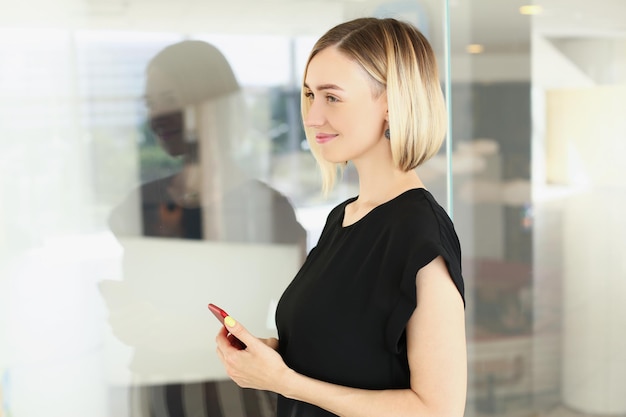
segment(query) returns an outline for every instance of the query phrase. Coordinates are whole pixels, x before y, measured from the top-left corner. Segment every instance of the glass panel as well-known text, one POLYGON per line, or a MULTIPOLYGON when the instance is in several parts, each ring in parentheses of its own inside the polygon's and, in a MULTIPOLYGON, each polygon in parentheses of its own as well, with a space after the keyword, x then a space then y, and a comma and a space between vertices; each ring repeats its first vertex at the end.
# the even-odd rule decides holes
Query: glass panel
POLYGON ((626 103, 624 2, 605 0, 593 3, 576 1, 505 2, 477 0, 467 2, 451 1, 453 141, 454 218, 464 249, 464 275, 467 283, 470 386, 466 415, 529 416, 626 416, 623 394, 626 390, 623 329, 626 313, 621 297, 626 279, 623 258, 615 252, 626 245, 623 215, 626 191, 618 155, 624 150, 626 131, 623 114, 626 103))
POLYGON ((606 0, 594 5, 579 1, 567 6, 558 2, 546 3, 545 12, 535 18, 532 45, 533 119, 535 127, 533 137, 533 194, 535 225, 533 271, 537 288, 534 297, 536 320, 536 351, 544 366, 535 370, 536 383, 542 390, 541 404, 551 401, 560 410, 571 410, 572 416, 626 415, 626 361, 624 357, 626 308, 621 295, 626 288, 626 270, 622 253, 626 243, 626 225, 623 214, 626 209, 626 184, 621 156, 626 149, 626 30, 621 17, 626 16, 626 6, 623 2, 606 0))
POLYGON ((306 147, 299 114, 299 86, 306 56, 316 38, 334 24, 352 17, 393 15, 413 22, 428 36, 436 52, 452 112, 451 155, 445 150, 418 170, 435 197, 452 211, 463 249, 467 299, 470 381, 466 416, 626 416, 625 305, 626 266, 620 252, 626 245, 626 189, 620 164, 626 142, 623 110, 626 106, 626 4, 621 0, 577 1, 543 0, 533 5, 495 0, 296 2, 272 3, 271 14, 265 2, 143 2, 30 2, 3 8, 0 30, 0 417, 138 416, 152 411, 203 408, 207 415, 271 415, 273 397, 245 394, 228 382, 210 347, 219 324, 207 315, 206 302, 219 302, 259 335, 274 335, 272 315, 276 300, 308 250, 315 246, 329 208, 359 192, 351 166, 328 200, 321 197, 316 166, 306 147), (216 46, 228 62, 220 71, 198 51, 179 59, 165 59, 149 83, 149 63, 166 48, 185 40, 201 40, 216 46), (240 87, 213 98, 210 88, 227 87, 230 67, 240 87), (246 180, 231 183, 233 170, 246 180))
POLYGON ((517 2, 477 1, 461 2, 452 0, 450 10, 451 21, 452 117, 452 165, 454 218, 463 251, 467 298, 467 323, 469 363, 469 384, 466 416, 499 415, 525 415, 532 407, 533 331, 532 229, 529 222, 531 166, 530 67, 530 18, 519 14, 517 2))
MULTIPOLYGON (((241 390, 229 381, 211 346, 220 326, 207 312, 207 302, 223 305, 258 336, 275 336, 273 313, 279 296, 319 237, 330 207, 359 192, 354 170, 348 165, 343 179, 327 200, 321 197, 318 171, 304 140, 299 108, 301 78, 306 57, 315 40, 332 25, 357 16, 396 16, 415 23, 430 39, 439 58, 442 80, 445 84, 446 32, 443 1, 419 1, 319 2, 280 2, 271 5, 254 1, 241 4, 164 1, 155 2, 68 2, 40 8, 37 16, 18 6, 3 11, 2 20, 24 28, 0 28, 0 396, 0 417, 211 416, 273 416, 274 396, 241 390)), ((448 162, 444 150, 419 173, 445 207, 448 162)))

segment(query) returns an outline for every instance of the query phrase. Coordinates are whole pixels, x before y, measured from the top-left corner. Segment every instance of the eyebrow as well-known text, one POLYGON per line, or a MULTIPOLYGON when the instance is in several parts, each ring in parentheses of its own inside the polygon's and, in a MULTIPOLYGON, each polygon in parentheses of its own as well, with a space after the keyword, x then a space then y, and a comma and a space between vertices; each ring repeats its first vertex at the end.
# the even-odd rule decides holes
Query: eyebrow
MULTIPOLYGON (((319 91, 324 90, 333 90, 344 91, 342 88, 335 84, 322 84, 316 87, 316 89, 319 91)), ((307 83, 304 83, 304 87, 308 89, 311 89, 307 83)))

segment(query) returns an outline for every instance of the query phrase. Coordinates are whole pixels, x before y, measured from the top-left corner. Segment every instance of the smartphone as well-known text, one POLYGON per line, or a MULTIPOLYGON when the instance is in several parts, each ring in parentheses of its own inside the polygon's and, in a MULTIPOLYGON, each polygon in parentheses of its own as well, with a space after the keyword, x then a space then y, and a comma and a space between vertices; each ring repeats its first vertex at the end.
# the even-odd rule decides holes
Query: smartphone
MULTIPOLYGON (((219 307, 213 304, 208 304, 208 308, 221 323, 225 326, 224 320, 229 314, 219 307)), ((232 346, 236 347, 241 350, 246 349, 246 345, 241 341, 231 334, 229 334, 229 339, 232 346)))

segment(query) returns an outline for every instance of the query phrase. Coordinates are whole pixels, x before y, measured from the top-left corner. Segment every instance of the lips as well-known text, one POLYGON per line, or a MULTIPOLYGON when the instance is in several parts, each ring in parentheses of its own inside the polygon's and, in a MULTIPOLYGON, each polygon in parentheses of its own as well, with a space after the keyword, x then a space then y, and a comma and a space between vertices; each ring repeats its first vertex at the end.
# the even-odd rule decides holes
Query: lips
POLYGON ((323 144, 328 142, 337 137, 337 135, 335 134, 330 134, 318 133, 317 135, 316 133, 315 139, 318 144, 323 144))

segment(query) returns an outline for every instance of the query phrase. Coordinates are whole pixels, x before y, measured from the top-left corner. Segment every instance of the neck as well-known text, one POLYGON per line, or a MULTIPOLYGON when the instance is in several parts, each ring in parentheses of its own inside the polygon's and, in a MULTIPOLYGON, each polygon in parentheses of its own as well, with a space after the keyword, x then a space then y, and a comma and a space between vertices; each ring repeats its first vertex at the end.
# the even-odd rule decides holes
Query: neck
POLYGON ((424 187, 424 185, 415 171, 413 170, 406 172, 394 167, 390 150, 386 152, 375 153, 375 157, 356 159, 353 162, 358 173, 359 181, 359 195, 357 201, 360 204, 377 206, 397 196, 408 189, 424 187))

